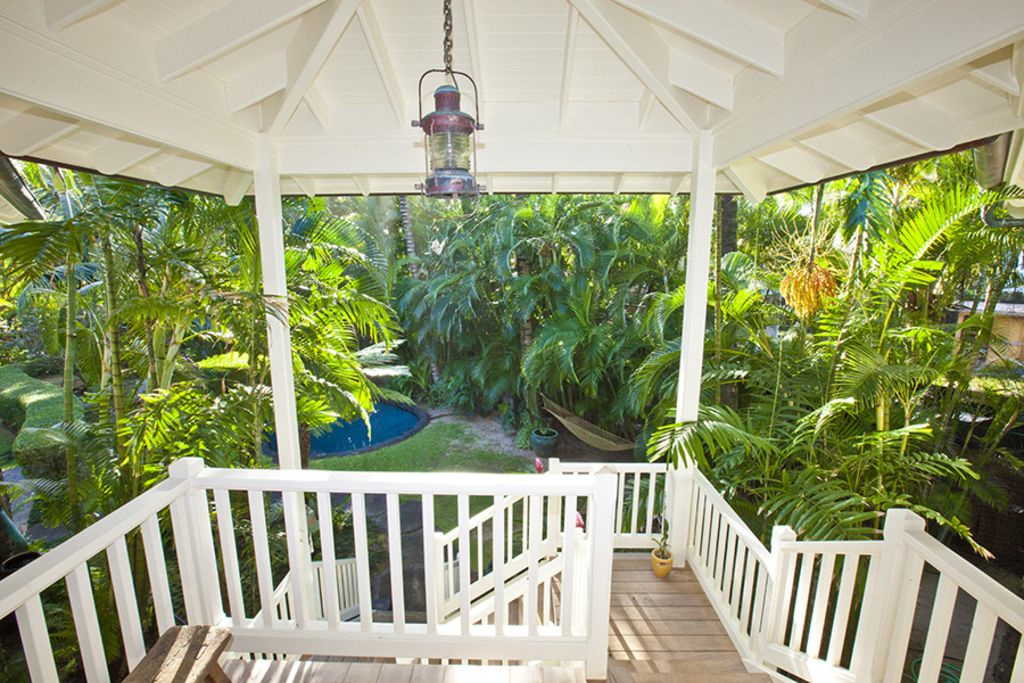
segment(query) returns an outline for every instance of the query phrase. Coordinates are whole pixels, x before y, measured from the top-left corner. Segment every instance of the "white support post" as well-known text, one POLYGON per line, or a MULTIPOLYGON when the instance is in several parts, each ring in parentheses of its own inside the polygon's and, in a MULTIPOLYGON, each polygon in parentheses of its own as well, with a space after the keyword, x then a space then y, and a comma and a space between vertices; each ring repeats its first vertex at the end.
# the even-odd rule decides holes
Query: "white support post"
POLYGON ((278 459, 281 469, 299 469, 301 465, 294 383, 290 329, 288 321, 287 292, 284 253, 280 182, 277 166, 276 151, 268 137, 264 135, 257 140, 254 169, 255 204, 258 223, 264 295, 278 310, 267 314, 268 338, 278 459))
MULTIPOLYGON (((547 533, 544 537, 545 541, 544 546, 545 552, 552 555, 556 554, 563 543, 561 517, 562 497, 557 495, 546 496, 547 533)), ((554 474, 562 474, 560 460, 556 458, 549 458, 547 473, 554 474)))
MULTIPOLYGON (((709 275, 716 172, 713 163, 713 138, 710 130, 700 130, 694 138, 689 207, 689 230, 686 265, 686 283, 675 416, 676 423, 697 421, 701 384, 709 275)), ((686 463, 677 470, 670 470, 667 475, 671 482, 671 507, 665 502, 670 528, 670 541, 677 566, 685 566, 690 524, 689 515, 692 499, 694 463, 686 463)))
POLYGON ((586 679, 607 679, 608 625, 609 620, 614 538, 614 517, 617 481, 617 474, 611 466, 604 466, 596 474, 596 485, 592 505, 588 506, 588 532, 590 547, 590 604, 585 666, 586 679))
MULTIPOLYGON (((171 504, 171 511, 174 540, 177 552, 183 592, 190 625, 216 625, 225 617, 216 562, 207 496, 205 490, 194 486, 186 493, 171 504)), ((170 478, 194 480, 206 465, 201 458, 189 457, 172 462, 167 470, 170 478)))
POLYGON ((861 617, 855 640, 856 646, 851 668, 860 680, 883 680, 887 668, 903 668, 890 666, 890 657, 897 656, 901 664, 905 654, 906 640, 912 625, 921 571, 915 577, 907 571, 907 549, 905 536, 908 531, 925 531, 925 519, 908 509, 889 509, 886 514, 883 530, 883 546, 877 567, 870 567, 862 604, 861 617), (893 643, 903 643, 904 652, 900 652, 898 644, 893 651, 893 643))
POLYGON ((795 541, 797 537, 795 531, 790 526, 774 526, 772 532, 769 564, 767 568, 770 581, 767 589, 765 615, 759 627, 755 629, 755 654, 759 662, 763 662, 767 645, 774 640, 780 639, 784 633, 784 624, 791 595, 791 572, 787 556, 781 550, 781 543, 795 541))

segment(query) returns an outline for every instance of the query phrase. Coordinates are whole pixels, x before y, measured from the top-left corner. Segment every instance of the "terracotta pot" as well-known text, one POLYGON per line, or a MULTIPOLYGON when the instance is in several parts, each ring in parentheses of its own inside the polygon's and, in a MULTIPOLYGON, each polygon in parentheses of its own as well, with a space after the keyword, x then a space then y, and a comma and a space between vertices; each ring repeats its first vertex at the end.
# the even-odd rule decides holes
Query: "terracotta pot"
POLYGON ((669 575, 673 566, 673 559, 671 553, 669 555, 667 559, 662 558, 655 554, 657 552, 652 550, 651 558, 652 570, 656 577, 663 579, 669 575))

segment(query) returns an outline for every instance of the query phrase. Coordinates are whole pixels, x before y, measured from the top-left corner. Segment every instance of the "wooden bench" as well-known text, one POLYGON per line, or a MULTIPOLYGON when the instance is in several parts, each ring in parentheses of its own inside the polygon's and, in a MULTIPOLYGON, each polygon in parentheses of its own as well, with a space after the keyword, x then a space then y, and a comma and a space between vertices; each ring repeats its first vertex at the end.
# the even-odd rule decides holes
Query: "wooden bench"
POLYGON ((133 671, 124 679, 124 683, 203 683, 208 680, 214 683, 231 683, 217 660, 231 641, 230 629, 207 626, 172 627, 166 631, 133 671))

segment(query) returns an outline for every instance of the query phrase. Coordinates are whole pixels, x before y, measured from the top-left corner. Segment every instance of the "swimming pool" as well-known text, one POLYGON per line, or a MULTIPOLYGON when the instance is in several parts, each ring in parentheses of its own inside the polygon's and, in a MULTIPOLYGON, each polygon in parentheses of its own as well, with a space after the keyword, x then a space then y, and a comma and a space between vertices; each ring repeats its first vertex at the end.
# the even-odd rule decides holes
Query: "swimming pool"
MULTIPOLYGON (((370 431, 361 419, 350 421, 337 421, 328 431, 311 437, 310 450, 310 459, 332 456, 347 455, 373 450, 396 443, 410 437, 424 427, 429 420, 429 416, 417 406, 391 403, 378 403, 370 417, 370 431)), ((265 444, 265 453, 276 460, 277 451, 276 440, 271 431, 265 444)))

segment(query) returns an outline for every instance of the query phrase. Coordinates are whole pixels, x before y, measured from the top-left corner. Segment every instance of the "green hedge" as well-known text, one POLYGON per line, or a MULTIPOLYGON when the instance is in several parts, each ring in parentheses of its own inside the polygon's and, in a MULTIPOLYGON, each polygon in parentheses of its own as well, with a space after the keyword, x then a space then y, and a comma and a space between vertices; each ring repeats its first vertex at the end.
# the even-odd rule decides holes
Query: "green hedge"
MULTIPOLYGON (((22 467, 26 476, 58 478, 64 475, 65 459, 63 448, 41 434, 21 431, 25 428, 50 428, 63 420, 63 397, 61 388, 47 382, 31 377, 18 365, 0 366, 0 418, 18 431, 11 448, 13 456, 22 467)), ((80 400, 75 398, 76 417, 82 419, 83 408, 80 400)))

